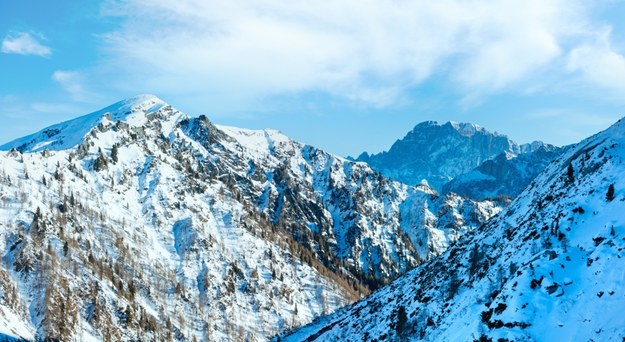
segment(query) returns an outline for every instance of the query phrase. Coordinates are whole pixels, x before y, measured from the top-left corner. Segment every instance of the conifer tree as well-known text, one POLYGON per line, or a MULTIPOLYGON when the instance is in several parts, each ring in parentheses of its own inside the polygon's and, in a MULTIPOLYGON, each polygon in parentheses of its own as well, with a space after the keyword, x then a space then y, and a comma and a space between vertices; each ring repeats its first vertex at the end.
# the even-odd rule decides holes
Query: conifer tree
POLYGON ((108 164, 107 160, 104 154, 101 149, 99 149, 98 154, 99 154, 95 161, 94 160, 93 169, 96 171, 101 171, 107 168, 108 164))
POLYGON ((574 181, 574 171, 575 173, 572 163, 569 163, 567 170, 567 175, 569 183, 574 181))
POLYGON ((606 196, 606 200, 609 202, 613 201, 615 198, 615 191, 614 184, 610 184, 607 191, 606 196))
POLYGON ((397 333, 400 334, 405 330, 407 321, 407 316, 406 311, 404 305, 400 305, 397 315, 396 330, 397 333))

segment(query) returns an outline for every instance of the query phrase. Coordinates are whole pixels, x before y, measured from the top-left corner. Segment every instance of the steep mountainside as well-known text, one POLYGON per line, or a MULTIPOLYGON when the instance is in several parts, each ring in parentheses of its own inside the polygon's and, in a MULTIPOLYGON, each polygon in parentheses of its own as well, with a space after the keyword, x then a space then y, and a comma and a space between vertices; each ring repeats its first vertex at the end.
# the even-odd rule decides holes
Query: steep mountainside
MULTIPOLYGON (((242 157, 246 162, 240 166, 242 175, 261 178, 262 185, 250 193, 258 207, 275 223, 286 227, 304 246, 311 246, 325 263, 345 262, 345 266, 367 284, 374 287, 404 272, 422 260, 440 254, 451 242, 468 229, 475 228, 496 214, 504 203, 478 202, 467 200, 457 195, 439 196, 427 186, 410 187, 387 179, 364 163, 353 163, 315 148, 295 142, 276 131, 253 131, 236 128, 217 126, 220 130, 248 148, 242 157)), ((227 148, 232 151, 238 148, 227 148)))
POLYGON ((391 340, 462 341, 471 340, 494 341, 621 341, 625 336, 625 317, 622 311, 625 306, 625 268, 623 262, 625 242, 625 118, 610 128, 570 148, 544 171, 503 213, 487 223, 484 228, 467 233, 441 257, 422 265, 386 287, 357 303, 290 334, 286 341, 391 340))
POLYGON ((502 153, 493 159, 485 161, 481 165, 469 172, 456 177, 443 186, 442 192, 446 194, 451 192, 477 199, 493 198, 499 196, 515 197, 519 194, 544 170, 547 165, 562 153, 563 149, 542 146, 534 151, 517 155, 507 152, 502 153))
POLYGON ((63 340, 241 340, 262 341, 285 329, 309 322, 316 316, 331 312, 439 253, 462 234, 477 227, 499 211, 496 203, 470 201, 456 195, 439 196, 427 186, 411 187, 387 179, 366 164, 348 161, 292 140, 276 131, 254 131, 213 125, 206 117, 190 118, 159 99, 149 95, 126 100, 89 115, 54 126, 0 147, 9 151, 0 153, 0 249, 3 257, 0 266, 0 334, 30 338, 59 338, 63 340))
POLYGON ((424 178, 434 189, 441 191, 443 185, 455 177, 470 171, 486 161, 506 152, 516 155, 534 151, 541 147, 551 149, 552 147, 541 142, 519 145, 504 135, 490 132, 474 124, 449 122, 441 125, 434 121, 428 121, 419 124, 401 140, 397 140, 388 151, 370 155, 365 152, 359 156, 356 160, 367 162, 375 169, 380 171, 386 176, 407 184, 419 184, 424 178))

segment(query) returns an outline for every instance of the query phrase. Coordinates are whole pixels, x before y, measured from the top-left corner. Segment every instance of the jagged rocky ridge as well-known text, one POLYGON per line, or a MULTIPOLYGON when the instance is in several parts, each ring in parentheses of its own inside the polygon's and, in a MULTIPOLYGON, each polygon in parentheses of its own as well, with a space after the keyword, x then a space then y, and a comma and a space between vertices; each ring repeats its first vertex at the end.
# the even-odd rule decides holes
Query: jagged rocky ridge
POLYGON ((500 207, 491 201, 477 202, 455 195, 440 196, 428 186, 411 187, 387 179, 364 163, 351 162, 290 139, 274 130, 254 131, 213 125, 206 117, 190 118, 154 96, 140 96, 4 145, 0 158, 0 247, 3 257, 0 269, 0 333, 29 339, 94 340, 262 340, 339 308, 445 250, 448 245, 498 212, 500 207))
POLYGON ((511 157, 541 149, 553 150, 553 146, 538 141, 528 144, 518 144, 511 140, 507 136, 491 132, 475 124, 450 122, 441 125, 435 121, 427 121, 417 125, 403 138, 395 142, 388 151, 370 155, 365 152, 359 156, 356 160, 367 162, 375 169, 380 171, 386 176, 407 184, 420 184, 423 179, 427 180, 428 184, 438 191, 442 189, 444 185, 455 177, 469 172, 484 162, 492 159, 503 153, 508 153, 511 157))
POLYGON ((442 194, 455 193, 475 199, 482 199, 504 196, 514 198, 519 194, 544 170, 546 166, 563 152, 565 148, 557 148, 544 145, 531 152, 516 155, 509 152, 504 152, 491 160, 487 160, 471 171, 457 176, 443 186, 442 194))
POLYGON ((625 118, 610 128, 571 147, 545 170, 507 209, 480 229, 467 233, 440 257, 424 264, 359 302, 292 333, 282 340, 293 341, 365 340, 370 341, 397 340, 458 341, 474 340, 487 341, 516 341, 589 340, 620 341, 625 335, 625 317, 622 313, 625 302, 623 258, 625 254, 625 161, 625 118))

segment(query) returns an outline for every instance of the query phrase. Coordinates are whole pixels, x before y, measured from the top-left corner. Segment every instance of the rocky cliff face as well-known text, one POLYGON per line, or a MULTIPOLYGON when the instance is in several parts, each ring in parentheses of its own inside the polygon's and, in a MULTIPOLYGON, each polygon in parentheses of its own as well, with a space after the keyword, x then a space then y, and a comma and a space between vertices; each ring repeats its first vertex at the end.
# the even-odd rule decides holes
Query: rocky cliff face
POLYGON ((524 190, 545 168, 551 162, 564 151, 544 144, 533 151, 517 155, 507 152, 502 153, 493 159, 485 161, 481 165, 467 173, 459 175, 443 186, 442 193, 446 194, 451 192, 477 199, 483 199, 503 196, 514 198, 524 190))
POLYGON ((380 171, 387 177, 409 184, 418 184, 424 179, 435 189, 440 191, 445 183, 457 176, 469 172, 484 162, 504 153, 516 155, 523 153, 532 152, 541 147, 548 146, 540 142, 529 144, 519 145, 504 135, 490 132, 485 129, 473 124, 449 122, 442 124, 432 121, 427 121, 419 124, 401 140, 397 140, 388 151, 372 155, 365 153, 359 156, 356 160, 367 162, 375 169, 380 171))
POLYGON ((625 317, 621 314, 625 303, 623 288, 624 270, 621 263, 625 253, 625 178, 625 118, 610 128, 569 148, 543 171, 515 200, 504 212, 488 222, 483 228, 467 233, 440 257, 424 264, 363 300, 284 337, 286 341, 371 340, 416 340, 433 341, 478 340, 482 341, 521 340, 541 341, 556 340, 620 340, 625 334, 625 317))
POLYGON ((499 204, 490 201, 476 202, 456 195, 440 196, 428 186, 408 186, 388 179, 364 163, 349 161, 290 139, 275 130, 255 131, 213 125, 206 117, 190 118, 154 96, 138 96, 86 116, 60 124, 2 146, 0 156, 0 248, 2 252, 0 300, 0 334, 30 339, 93 340, 264 340, 282 331, 311 321, 314 317, 331 312, 440 253, 463 234, 478 227, 500 210, 499 204))

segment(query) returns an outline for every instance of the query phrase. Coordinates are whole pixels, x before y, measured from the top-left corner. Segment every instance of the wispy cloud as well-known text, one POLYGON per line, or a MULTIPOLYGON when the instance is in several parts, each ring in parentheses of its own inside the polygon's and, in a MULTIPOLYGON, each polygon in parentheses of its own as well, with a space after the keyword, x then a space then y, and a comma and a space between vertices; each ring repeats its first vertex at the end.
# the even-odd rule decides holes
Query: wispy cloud
POLYGON ((517 92, 546 87, 545 70, 556 78, 570 77, 571 70, 583 70, 587 74, 598 74, 599 62, 591 62, 598 52, 606 62, 619 65, 622 55, 610 47, 598 51, 599 30, 589 18, 589 5, 583 0, 507 0, 495 2, 485 0, 397 1, 340 0, 329 2, 307 2, 283 0, 248 0, 244 1, 206 0, 110 0, 104 7, 104 14, 122 18, 120 29, 103 36, 109 56, 109 67, 124 71, 124 85, 130 88, 140 86, 168 93, 194 94, 237 103, 279 95, 320 91, 355 101, 384 106, 397 102, 408 89, 424 84, 435 77, 441 79, 463 96, 466 103, 480 103, 482 97, 512 89, 517 92))
POLYGON ((608 97, 612 97, 625 98, 625 57, 614 49, 610 43, 610 39, 611 29, 606 29, 599 34, 597 40, 578 46, 570 52, 567 62, 567 67, 570 71, 579 73, 587 82, 597 87, 608 97))
POLYGON ((69 94, 74 101, 84 101, 89 99, 93 100, 93 93, 87 90, 84 84, 84 80, 83 76, 80 72, 76 71, 68 71, 58 70, 53 73, 52 78, 55 81, 69 94))
MULTIPOLYGON (((38 41, 34 36, 29 33, 23 32, 14 32, 16 33, 11 33, 3 39, 1 49, 2 53, 10 54, 31 55, 45 57, 49 57, 52 53, 51 49, 38 41)), ((38 35, 40 39, 45 39, 42 35, 38 35)))

